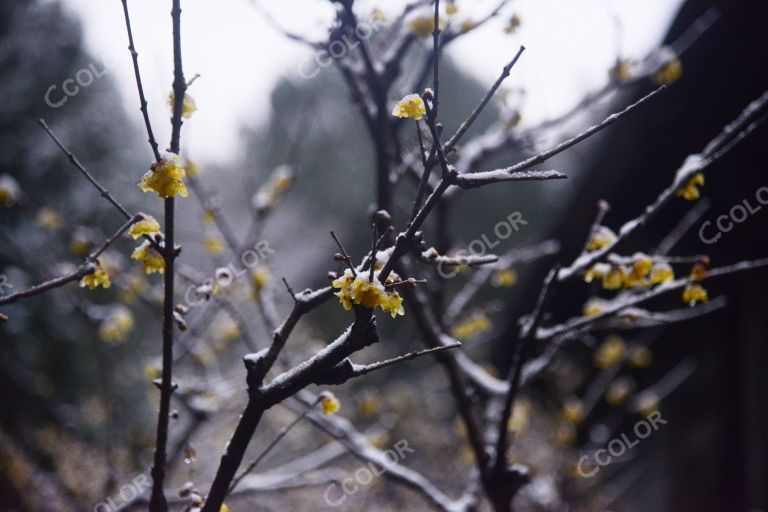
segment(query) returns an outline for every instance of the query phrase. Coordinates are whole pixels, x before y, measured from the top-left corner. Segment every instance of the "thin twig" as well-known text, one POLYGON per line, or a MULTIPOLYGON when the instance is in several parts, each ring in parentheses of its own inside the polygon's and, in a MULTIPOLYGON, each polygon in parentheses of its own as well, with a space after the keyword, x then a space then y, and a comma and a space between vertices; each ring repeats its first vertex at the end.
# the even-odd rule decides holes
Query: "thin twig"
POLYGON ((148 137, 148 141, 151 147, 154 157, 157 162, 161 162, 161 156, 158 149, 158 144, 155 138, 148 113, 147 102, 144 92, 138 61, 138 53, 135 48, 127 2, 127 0, 122 0, 124 15, 129 43, 128 48, 132 58, 135 78, 140 101, 140 106, 148 137))

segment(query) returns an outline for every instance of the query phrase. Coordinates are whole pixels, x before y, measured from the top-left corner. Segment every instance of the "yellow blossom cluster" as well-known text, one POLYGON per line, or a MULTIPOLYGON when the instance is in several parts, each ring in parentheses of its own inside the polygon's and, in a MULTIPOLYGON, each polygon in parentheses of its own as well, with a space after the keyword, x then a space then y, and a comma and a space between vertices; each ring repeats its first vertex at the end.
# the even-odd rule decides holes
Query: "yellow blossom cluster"
MULTIPOLYGON (((375 273, 372 282, 369 278, 370 274, 366 271, 358 272, 356 277, 348 268, 344 274, 332 282, 332 286, 340 291, 334 293, 339 299, 345 310, 351 310, 354 304, 358 304, 370 309, 378 307, 391 314, 393 318, 399 315, 404 315, 403 299, 395 290, 387 290, 378 279, 378 272, 375 273)), ((387 278, 387 283, 393 283, 396 277, 393 273, 387 278)))
POLYGON ((395 106, 392 112, 392 115, 399 118, 410 118, 418 121, 422 119, 426 116, 426 106, 420 95, 416 94, 410 94, 401 99, 395 106))
POLYGON ((186 172, 182 165, 181 156, 170 153, 159 162, 153 163, 150 170, 143 175, 142 180, 138 185, 139 189, 145 192, 155 191, 160 198, 172 198, 178 195, 182 197, 188 197, 188 192, 183 179, 186 175, 186 172))
POLYGON ((688 284, 685 288, 682 295, 683 300, 687 305, 693 306, 699 303, 705 303, 709 300, 707 291, 701 285, 697 284, 688 284))
POLYGON ((151 235, 160 232, 160 224, 155 218, 149 215, 141 213, 143 219, 135 223, 130 227, 128 232, 133 238, 135 240, 141 237, 151 235))
POLYGON ((151 245, 149 241, 146 241, 135 249, 131 257, 136 260, 140 261, 143 265, 143 269, 145 273, 150 274, 157 272, 164 275, 165 269, 165 261, 162 254, 161 254, 151 245))
POLYGON ((586 249, 590 252, 597 251, 609 246, 615 242, 617 238, 616 234, 611 229, 604 226, 598 226, 591 238, 586 249))
POLYGON ((104 288, 110 288, 111 284, 110 277, 101 265, 97 259, 96 268, 94 272, 83 277, 79 283, 80 287, 87 287, 91 290, 93 290, 100 286, 104 288))
POLYGON ((674 272, 671 266, 665 262, 655 262, 648 256, 642 253, 636 253, 627 264, 605 263, 598 263, 594 265, 585 272, 584 281, 591 282, 600 278, 602 287, 609 290, 618 290, 624 288, 646 287, 668 282, 674 280, 674 272))

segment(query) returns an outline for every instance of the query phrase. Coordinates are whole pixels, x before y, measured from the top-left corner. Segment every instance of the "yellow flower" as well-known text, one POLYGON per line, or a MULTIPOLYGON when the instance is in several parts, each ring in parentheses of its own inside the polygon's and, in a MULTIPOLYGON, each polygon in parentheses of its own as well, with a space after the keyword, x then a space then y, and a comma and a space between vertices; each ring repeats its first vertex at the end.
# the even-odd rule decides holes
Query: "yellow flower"
POLYGON ((142 213, 143 220, 135 223, 130 227, 128 233, 132 236, 134 240, 146 235, 151 235, 160 231, 160 225, 154 217, 142 213))
POLYGON ((559 425, 555 431, 555 439, 557 443, 563 446, 568 446, 572 444, 576 441, 577 435, 576 427, 570 423, 564 422, 559 425))
POLYGON ((687 200, 692 201, 699 199, 700 195, 699 186, 703 186, 705 183, 705 178, 703 173, 697 172, 689 179, 686 185, 677 192, 677 195, 687 200))
POLYGON ((97 261, 97 266, 94 272, 83 277, 80 282, 80 287, 88 287, 91 291, 101 285, 104 288, 110 288, 111 284, 109 276, 102 267, 100 263, 97 261))
POLYGON ((463 34, 464 33, 468 32, 474 29, 477 25, 476 21, 470 20, 464 20, 460 25, 460 30, 463 34))
POLYGON ((36 217, 37 224, 42 228, 53 231, 58 230, 62 224, 62 216, 57 212, 48 208, 42 208, 38 213, 36 217))
POLYGON ((589 283, 596 279, 600 279, 607 275, 611 271, 611 266, 605 263, 597 263, 587 270, 584 275, 584 281, 589 283))
POLYGON ((458 8, 455 2, 451 2, 446 5, 446 13, 450 16, 452 16, 458 13, 458 8))
POLYGON ((340 410, 340 402, 330 391, 326 391, 321 394, 321 404, 322 410, 324 415, 329 415, 335 413, 340 410))
POLYGON ((154 191, 162 198, 171 198, 179 195, 182 197, 188 197, 188 193, 183 179, 186 175, 185 171, 182 166, 181 158, 175 154, 169 154, 159 162, 152 163, 151 170, 146 172, 137 187, 144 192, 154 191))
POLYGON ((602 288, 610 290, 616 290, 621 289, 624 285, 628 274, 622 266, 617 265, 612 267, 602 278, 602 288))
POLYGON ((387 21, 387 18, 385 14, 379 9, 373 9, 369 19, 372 22, 376 22, 383 23, 387 21))
MULTIPOLYGON (((358 304, 370 309, 373 309, 378 306, 383 310, 390 313, 394 319, 398 315, 404 315, 404 309, 402 305, 402 299, 396 291, 392 290, 388 291, 378 280, 377 274, 374 274, 373 282, 369 281, 369 274, 365 272, 359 272, 355 278, 349 268, 344 274, 332 282, 333 287, 340 290, 335 293, 345 310, 351 310, 354 304, 358 304)), ((392 281, 393 277, 391 275, 388 281, 392 281)))
POLYGON ((608 404, 615 407, 622 405, 634 390, 635 386, 634 380, 629 377, 621 377, 610 384, 605 394, 605 399, 608 404))
POLYGON ((453 326, 451 332, 453 337, 460 340, 466 340, 484 332, 489 331, 492 327, 492 323, 485 313, 477 313, 462 321, 453 326))
POLYGON ((146 274, 151 274, 157 272, 164 275, 165 269, 165 261, 162 255, 151 245, 149 241, 146 241, 135 249, 131 257, 136 260, 141 261, 143 265, 143 269, 146 274))
POLYGON ((648 256, 642 253, 636 253, 633 257, 633 272, 638 276, 642 277, 646 277, 650 272, 653 266, 653 260, 648 256))
POLYGON ((16 180, 8 174, 2 174, 0 177, 0 206, 10 207, 14 205, 20 194, 20 188, 16 180))
POLYGON ((83 257, 88 254, 93 246, 93 238, 90 231, 81 227, 75 229, 70 242, 70 251, 77 256, 83 257))
POLYGON ((615 233, 610 229, 604 226, 599 226, 596 230, 589 242, 587 249, 590 252, 602 249, 614 243, 617 238, 615 233))
POLYGON ((382 310, 391 314, 392 318, 395 318, 399 315, 404 315, 404 309, 402 305, 403 299, 397 292, 386 293, 387 298, 381 306, 382 310))
POLYGON ((252 300, 258 303, 260 299, 261 291, 266 287, 270 280, 271 276, 268 268, 264 266, 259 266, 251 271, 252 289, 252 300))
MULTIPOLYGON (((194 99, 191 95, 185 93, 184 98, 182 105, 182 117, 186 119, 190 118, 193 113, 197 110, 196 103, 194 99)), ((172 114, 175 104, 175 94, 172 90, 169 96, 169 103, 171 107, 172 114)))
POLYGON ((562 417, 567 421, 574 424, 579 423, 584 419, 584 408, 582 402, 575 398, 570 398, 563 403, 562 412, 562 417))
POLYGON ((230 341, 238 339, 241 335, 241 331, 239 326, 230 316, 218 316, 215 320, 213 329, 215 337, 218 341, 230 341))
POLYGON ((220 238, 214 236, 208 235, 203 238, 202 244, 206 251, 215 256, 224 253, 224 245, 220 238))
POLYGON ((630 366, 637 368, 647 368, 652 362, 653 356, 650 350, 645 345, 633 345, 628 349, 627 359, 630 366))
POLYGON ((123 306, 117 306, 114 309, 101 324, 99 328, 99 336, 103 341, 117 343, 125 341, 127 335, 134 325, 134 319, 130 310, 123 306))
POLYGON ((688 284, 685 288, 682 295, 683 301, 690 306, 694 306, 698 302, 705 303, 708 301, 708 294, 706 290, 700 285, 696 284, 688 284))
POLYGON ((346 271, 343 275, 333 281, 332 286, 341 290, 334 294, 339 298, 341 303, 345 310, 351 310, 354 303, 351 292, 351 286, 355 279, 350 271, 346 271))
POLYGON ((257 211, 262 212, 273 208, 278 205, 284 196, 290 189, 295 181, 295 173, 291 167, 287 165, 282 165, 275 169, 267 182, 260 187, 252 199, 252 205, 257 211))
POLYGON ((360 400, 358 404, 359 413, 366 417, 373 417, 379 414, 382 406, 381 401, 376 395, 370 394, 365 394, 360 400))
POLYGON ((635 287, 645 287, 649 286, 650 282, 646 277, 649 275, 653 267, 653 262, 651 258, 642 253, 636 253, 632 259, 632 266, 631 271, 627 272, 624 285, 628 288, 635 287))
POLYGON ((640 414, 644 416, 648 416, 653 413, 658 411, 660 398, 654 391, 646 391, 637 396, 637 409, 640 414))
POLYGON ((205 224, 210 225, 214 223, 215 221, 215 215, 213 211, 207 209, 205 210, 204 210, 201 216, 201 221, 205 224))
POLYGON ((143 369, 144 373, 148 380, 153 381, 162 377, 162 370, 159 362, 154 360, 146 362, 143 369))
POLYGON ((127 304, 131 304, 135 301, 138 294, 142 293, 147 289, 148 285, 147 281, 145 280, 143 276, 129 276, 127 284, 119 293, 120 301, 127 304))
POLYGON ((227 505, 226 504, 222 504, 219 512, 229 512, 229 509, 227 505))
POLYGON ((426 107, 422 98, 417 94, 410 94, 401 99, 395 106, 392 112, 392 115, 399 118, 411 118, 417 120, 423 119, 426 114, 426 107))
POLYGON ((596 316, 603 313, 606 309, 608 305, 604 300, 597 298, 591 298, 584 304, 583 309, 583 316, 588 317, 596 316))
POLYGON ((187 158, 184 168, 188 177, 193 178, 197 177, 200 173, 199 166, 194 162, 188 159, 187 158))
POLYGON ((651 284, 662 284, 668 282, 673 281, 675 276, 672 267, 668 263, 663 262, 654 264, 651 271, 650 280, 651 284))
MULTIPOLYGON (((421 38, 425 38, 431 36, 435 30, 434 15, 432 14, 425 14, 425 15, 414 18, 406 24, 406 28, 415 36, 421 38)), ((439 28, 443 29, 443 21, 439 19, 439 28)))
POLYGON ((597 368, 604 369, 612 367, 620 363, 624 356, 626 347, 624 340, 618 336, 613 335, 608 337, 598 348, 593 355, 593 363, 597 368))
POLYGON ((514 33, 521 24, 521 18, 515 14, 510 19, 507 25, 504 30, 506 34, 510 34, 514 33))
POLYGON ((530 400, 524 396, 515 401, 512 413, 507 425, 508 430, 515 432, 518 436, 523 432, 528 425, 531 416, 532 408, 530 400))
POLYGON ((517 283, 518 279, 518 275, 514 269, 502 269, 494 273, 491 278, 491 284, 496 287, 512 287, 517 283))
POLYGON ((628 60, 624 59, 619 59, 616 63, 609 71, 610 77, 620 82, 626 82, 632 78, 632 65, 628 60))
POLYGON ((678 57, 670 52, 666 61, 658 70, 653 73, 652 78, 654 81, 660 85, 670 85, 679 79, 682 74, 682 64, 678 57))

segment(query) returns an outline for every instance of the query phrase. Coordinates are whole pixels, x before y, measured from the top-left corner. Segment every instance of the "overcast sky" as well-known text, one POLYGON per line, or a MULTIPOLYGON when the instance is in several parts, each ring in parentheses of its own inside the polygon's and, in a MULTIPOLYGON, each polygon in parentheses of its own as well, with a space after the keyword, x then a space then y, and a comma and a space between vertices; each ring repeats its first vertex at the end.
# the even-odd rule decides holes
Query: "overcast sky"
MULTIPOLYGON (((451 57, 482 82, 490 84, 521 43, 528 49, 507 84, 527 88, 524 118, 528 123, 552 116, 571 106, 587 91, 601 86, 606 78, 606 70, 614 63, 619 50, 624 57, 641 57, 660 43, 683 0, 513 0, 498 20, 456 42, 449 50, 451 57), (520 16, 523 26, 512 36, 503 33, 504 23, 513 13, 520 16)), ((191 90, 200 110, 185 124, 182 141, 188 153, 201 163, 229 163, 240 149, 238 133, 243 124, 256 126, 270 116, 270 93, 280 76, 288 74, 299 80, 298 65, 312 55, 304 46, 288 40, 272 28, 251 0, 183 0, 182 31, 185 75, 202 74, 191 90)), ((129 0, 131 18, 153 125, 162 144, 166 144, 170 133, 167 99, 172 80, 171 1, 129 0)), ((135 120, 137 130, 142 127, 120 0, 61 0, 82 21, 87 48, 98 63, 106 63, 123 96, 123 104, 135 120)), ((329 0, 261 0, 261 4, 284 26, 309 37, 322 38, 334 13, 329 0)), ((493 7, 498 0, 457 0, 459 20, 476 19, 493 7)), ((358 0, 361 14, 380 4, 385 12, 394 13, 405 0, 358 0)))

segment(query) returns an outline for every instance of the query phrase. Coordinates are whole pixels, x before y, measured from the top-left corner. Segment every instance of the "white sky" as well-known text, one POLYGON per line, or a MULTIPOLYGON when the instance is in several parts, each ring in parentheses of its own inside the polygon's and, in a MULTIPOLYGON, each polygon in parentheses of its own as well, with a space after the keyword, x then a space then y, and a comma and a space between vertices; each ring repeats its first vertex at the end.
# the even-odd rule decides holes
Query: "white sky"
MULTIPOLYGON (((527 90, 523 115, 528 123, 552 116, 574 105, 584 93, 605 83, 607 69, 615 62, 619 43, 624 57, 642 57, 659 43, 683 0, 513 0, 503 12, 508 14, 454 43, 448 53, 480 81, 490 84, 521 43, 528 49, 507 83, 527 90), (512 13, 520 15, 523 25, 512 37, 501 30, 512 13)), ((239 131, 242 125, 256 126, 270 115, 270 92, 284 72, 303 80, 297 73, 299 63, 310 55, 309 50, 276 32, 249 0, 183 0, 182 37, 186 78, 200 72, 201 76, 190 91, 200 108, 184 127, 182 140, 188 154, 202 163, 232 163, 240 148, 239 131)), ((129 0, 132 24, 153 126, 162 146, 166 146, 170 132, 167 99, 172 80, 171 1, 129 0)), ((96 57, 95 64, 106 63, 138 130, 142 127, 120 0, 61 0, 83 23, 87 49, 96 57)), ((309 37, 323 35, 333 13, 329 0, 260 0, 282 25, 309 37)), ((460 21, 491 9, 497 0, 457 0, 460 21)), ((362 8, 380 4, 386 13, 395 12, 405 0, 357 0, 362 8)))

